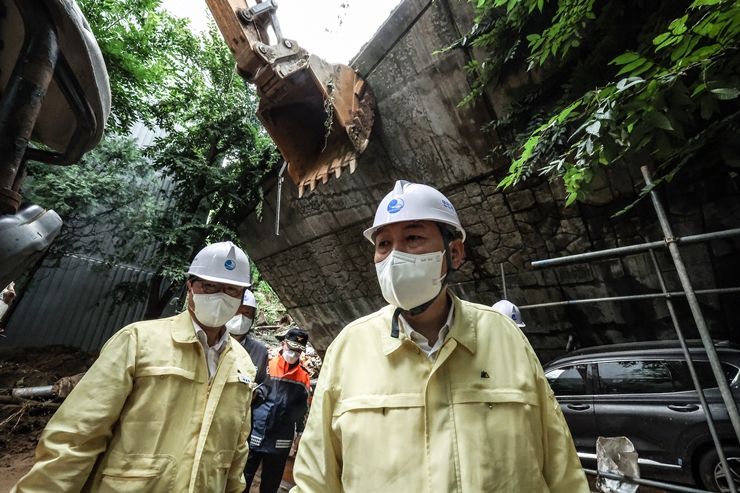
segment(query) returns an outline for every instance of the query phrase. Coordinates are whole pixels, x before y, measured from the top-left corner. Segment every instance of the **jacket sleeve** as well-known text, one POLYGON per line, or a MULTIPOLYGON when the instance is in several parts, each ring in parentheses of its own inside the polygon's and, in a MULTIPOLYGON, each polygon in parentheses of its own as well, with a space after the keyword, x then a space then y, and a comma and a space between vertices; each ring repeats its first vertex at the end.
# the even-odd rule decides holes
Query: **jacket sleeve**
POLYGON ((336 389, 332 387, 332 369, 331 347, 326 356, 319 378, 307 421, 298 450, 293 471, 295 486, 290 493, 338 493, 342 491, 341 482, 342 463, 341 452, 341 439, 332 427, 332 418, 335 406, 336 389))
POLYGON ((544 371, 532 349, 527 347, 535 374, 537 393, 539 397, 542 423, 543 459, 543 475, 551 493, 586 493, 590 491, 587 480, 576 451, 570 431, 557 401, 544 375, 544 371))
POLYGON ((248 405, 246 416, 242 425, 239 436, 239 442, 234 455, 228 477, 225 493, 242 493, 246 488, 246 483, 243 473, 249 451, 248 446, 249 437, 251 429, 251 406, 248 405))
POLYGON ((123 328, 107 342, 97 359, 60 407, 44 429, 36 449, 36 462, 30 471, 16 484, 11 493, 79 492, 85 484, 99 454, 105 451, 114 426, 132 388, 136 357, 136 337, 134 331, 123 328))

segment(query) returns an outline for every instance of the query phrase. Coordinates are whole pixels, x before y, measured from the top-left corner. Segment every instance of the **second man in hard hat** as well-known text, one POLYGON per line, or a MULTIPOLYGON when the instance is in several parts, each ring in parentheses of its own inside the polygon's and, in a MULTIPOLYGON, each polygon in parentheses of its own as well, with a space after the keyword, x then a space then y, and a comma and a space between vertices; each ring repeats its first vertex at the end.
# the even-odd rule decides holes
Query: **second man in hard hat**
POLYGON ((501 300, 492 305, 492 309, 508 317, 520 328, 525 328, 526 326, 522 318, 521 313, 519 309, 516 305, 511 302, 507 300, 501 300))
POLYGON ((236 315, 226 323, 226 327, 229 332, 247 351, 256 368, 256 383, 260 384, 265 381, 269 356, 267 347, 262 343, 249 335, 255 319, 257 311, 257 303, 254 294, 247 288, 244 293, 241 305, 238 310, 236 315))
POLYGON ((523 334, 510 319, 488 307, 460 300, 446 288, 447 275, 463 263, 465 233, 452 203, 441 193, 430 186, 399 181, 378 207, 372 227, 365 231, 365 237, 373 243, 375 267, 380 289, 389 306, 346 326, 327 350, 294 469, 295 493, 381 492, 386 493, 471 493, 476 492, 587 493, 589 489, 566 423, 535 354, 523 334))
POLYGON ((81 492, 194 493, 241 493, 245 487, 243 472, 248 450, 247 443, 250 427, 250 401, 254 385, 255 369, 245 349, 229 336, 224 325, 239 309, 245 287, 250 284, 248 257, 230 241, 208 245, 197 254, 189 269, 187 311, 173 317, 131 324, 113 335, 102 349, 99 357, 56 412, 41 435, 36 451, 36 463, 11 491, 15 493, 81 492))

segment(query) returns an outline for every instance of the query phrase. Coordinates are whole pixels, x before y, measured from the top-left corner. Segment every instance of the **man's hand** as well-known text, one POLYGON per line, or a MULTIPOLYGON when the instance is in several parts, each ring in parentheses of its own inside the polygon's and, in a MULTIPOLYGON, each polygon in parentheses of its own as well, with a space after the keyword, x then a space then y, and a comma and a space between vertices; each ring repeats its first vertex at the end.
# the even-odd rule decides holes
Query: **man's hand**
POLYGON ((264 402, 267 398, 268 390, 264 384, 260 384, 254 388, 253 393, 252 400, 252 404, 264 402))
POLYGON ((294 457, 296 455, 302 434, 300 433, 299 433, 295 435, 291 449, 289 453, 289 456, 294 457))

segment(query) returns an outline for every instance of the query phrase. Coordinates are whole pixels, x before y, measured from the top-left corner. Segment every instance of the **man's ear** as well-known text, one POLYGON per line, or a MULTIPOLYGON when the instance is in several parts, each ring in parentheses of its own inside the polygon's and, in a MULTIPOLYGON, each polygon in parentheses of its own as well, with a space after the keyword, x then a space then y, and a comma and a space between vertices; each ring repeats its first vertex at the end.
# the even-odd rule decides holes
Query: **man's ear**
POLYGON ((449 245, 450 252, 450 256, 453 269, 457 270, 461 266, 465 259, 465 249, 463 241, 459 239, 451 241, 449 245))

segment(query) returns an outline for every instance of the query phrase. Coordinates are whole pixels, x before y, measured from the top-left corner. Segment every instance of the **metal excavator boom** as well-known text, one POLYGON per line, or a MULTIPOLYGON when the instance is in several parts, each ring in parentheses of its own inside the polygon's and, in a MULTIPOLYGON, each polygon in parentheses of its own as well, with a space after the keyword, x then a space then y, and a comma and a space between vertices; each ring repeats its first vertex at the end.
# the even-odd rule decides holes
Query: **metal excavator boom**
POLYGON ((257 115, 286 160, 288 173, 298 188, 301 197, 308 186, 312 191, 318 181, 325 183, 332 174, 339 178, 344 168, 354 172, 357 157, 367 146, 374 119, 374 97, 366 82, 348 65, 330 64, 303 49, 294 41, 283 37, 276 16, 276 1, 270 0, 205 0, 218 26, 237 63, 237 70, 245 80, 255 85, 260 99, 257 115))

